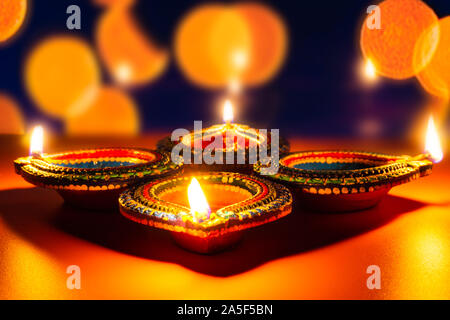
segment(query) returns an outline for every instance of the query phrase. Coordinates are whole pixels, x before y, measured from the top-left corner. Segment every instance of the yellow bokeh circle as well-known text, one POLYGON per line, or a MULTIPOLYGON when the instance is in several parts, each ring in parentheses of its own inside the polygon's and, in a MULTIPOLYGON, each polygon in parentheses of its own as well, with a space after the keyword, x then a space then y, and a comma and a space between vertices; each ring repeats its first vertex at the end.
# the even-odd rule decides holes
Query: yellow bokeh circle
POLYGON ((26 87, 30 95, 38 107, 44 112, 55 117, 62 118, 71 117, 83 112, 86 107, 92 102, 96 95, 100 84, 100 73, 95 56, 90 46, 84 41, 76 37, 70 36, 53 36, 42 41, 33 49, 27 58, 25 65, 25 81, 26 87))
POLYGON ((177 26, 174 38, 174 45, 175 57, 181 70, 188 79, 198 85, 211 88, 218 88, 226 86, 236 81, 245 85, 258 85, 270 79, 279 70, 286 55, 287 43, 287 30, 281 18, 268 7, 257 3, 244 3, 235 5, 213 4, 203 5, 195 8, 186 15, 177 26))
POLYGON ((99 92, 94 102, 88 107, 86 111, 78 116, 67 119, 66 124, 67 133, 71 135, 133 135, 138 133, 140 125, 139 118, 139 114, 136 106, 131 97, 119 88, 109 87, 102 87, 99 92))
POLYGON ((440 19, 436 27, 439 31, 439 40, 438 45, 430 62, 417 76, 419 81, 426 91, 441 98, 448 99, 450 91, 450 16, 440 19))

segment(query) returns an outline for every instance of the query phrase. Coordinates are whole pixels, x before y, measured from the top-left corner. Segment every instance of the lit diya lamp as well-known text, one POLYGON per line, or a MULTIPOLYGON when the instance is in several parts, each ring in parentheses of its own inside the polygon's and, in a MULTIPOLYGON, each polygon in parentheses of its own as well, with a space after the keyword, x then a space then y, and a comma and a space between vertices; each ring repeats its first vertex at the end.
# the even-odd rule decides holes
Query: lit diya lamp
POLYGON ((120 193, 130 186, 138 183, 175 174, 180 171, 180 167, 171 162, 169 156, 164 153, 142 149, 120 148, 109 148, 91 149, 51 154, 43 154, 43 128, 39 126, 33 130, 30 147, 30 156, 18 158, 14 161, 16 172, 29 182, 40 187, 54 189, 63 197, 66 202, 75 206, 92 209, 109 209, 117 207, 117 200, 120 193))
POLYGON ((267 156, 273 156, 275 152, 278 153, 277 158, 289 152, 289 143, 281 137, 272 137, 272 131, 254 129, 246 125, 233 123, 233 106, 231 100, 225 100, 223 108, 223 117, 224 123, 205 128, 194 128, 194 131, 179 137, 177 141, 172 141, 171 137, 166 137, 158 142, 158 149, 171 153, 176 146, 184 160, 185 170, 200 171, 228 171, 248 173, 252 173, 252 164, 254 164, 260 148, 266 148, 267 152, 267 156), (221 159, 220 163, 214 162, 209 163, 204 158, 205 152, 209 152, 214 159, 221 159), (279 141, 277 145, 272 143, 275 138, 279 141), (252 159, 251 154, 256 155, 252 159))
MULTIPOLYGON (((362 210, 376 205, 389 191, 394 186, 408 182, 430 174, 433 166, 432 160, 438 163, 442 158, 442 153, 433 120, 430 118, 427 134, 426 153, 414 157, 408 156, 396 156, 365 152, 343 151, 320 151, 298 152, 292 153, 280 159, 278 172, 267 177, 278 182, 282 182, 290 186, 300 204, 312 210, 334 212, 362 210)), ((254 168, 257 173, 262 169, 262 164, 256 164, 254 168)))
POLYGON ((124 216, 134 221, 150 226, 171 231, 174 240, 182 247, 198 253, 211 253, 223 250, 231 246, 241 239, 243 231, 278 219, 290 213, 292 205, 292 197, 290 191, 285 187, 254 176, 250 176, 238 173, 222 172, 210 172, 198 174, 194 176, 181 176, 147 183, 127 190, 119 197, 120 211, 124 216), (203 192, 202 188, 206 191, 207 198, 203 192))

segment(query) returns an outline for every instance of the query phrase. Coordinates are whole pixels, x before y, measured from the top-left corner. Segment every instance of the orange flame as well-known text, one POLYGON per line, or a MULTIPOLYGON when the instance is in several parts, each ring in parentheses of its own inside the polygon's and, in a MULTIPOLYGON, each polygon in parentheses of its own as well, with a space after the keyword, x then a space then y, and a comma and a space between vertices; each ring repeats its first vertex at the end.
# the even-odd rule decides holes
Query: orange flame
POLYGON ((39 155, 43 153, 43 139, 44 131, 42 126, 35 126, 33 130, 30 143, 30 155, 39 155))
POLYGON ((224 104, 223 111, 223 118, 224 122, 228 123, 232 121, 233 121, 233 106, 230 100, 226 100, 224 104))
POLYGON ((426 134, 425 147, 425 151, 430 154, 430 156, 435 163, 440 162, 443 158, 443 153, 439 137, 438 132, 435 125, 434 120, 432 116, 430 116, 428 121, 428 125, 426 134))
POLYGON ((191 210, 191 214, 192 214, 195 220, 204 219, 208 219, 211 211, 206 198, 200 185, 196 178, 192 178, 190 185, 188 187, 188 199, 191 210))

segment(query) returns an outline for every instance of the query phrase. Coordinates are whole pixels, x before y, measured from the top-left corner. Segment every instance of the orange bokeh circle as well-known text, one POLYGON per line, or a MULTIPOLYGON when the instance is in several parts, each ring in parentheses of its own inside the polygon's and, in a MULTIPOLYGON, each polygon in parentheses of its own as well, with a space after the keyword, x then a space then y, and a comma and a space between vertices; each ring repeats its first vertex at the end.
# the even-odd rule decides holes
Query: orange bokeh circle
POLYGON ((132 98, 119 88, 109 87, 102 87, 99 92, 95 100, 84 113, 76 117, 68 118, 66 122, 66 130, 68 134, 75 135, 133 135, 139 133, 139 116, 137 108, 132 98))
POLYGON ((258 85, 270 79, 280 68, 286 56, 288 43, 287 29, 282 19, 271 9, 263 5, 255 3, 244 3, 235 5, 238 12, 244 16, 251 33, 252 45, 252 50, 251 59, 249 59, 249 64, 242 76, 243 82, 250 85, 258 85))
POLYGON ((26 15, 27 9, 27 0, 0 0, 0 42, 6 41, 14 35, 22 25, 26 15))
POLYGON ((122 6, 113 7, 102 15, 97 26, 96 33, 96 40, 99 53, 102 60, 106 66, 109 72, 116 81, 122 84, 136 85, 148 83, 160 76, 168 65, 169 57, 167 50, 160 48, 150 41, 150 39, 143 34, 133 18, 129 9, 122 6))
POLYGON ((287 31, 281 18, 268 7, 257 3, 244 3, 234 5, 210 4, 200 6, 189 12, 181 21, 177 27, 174 39, 174 49, 177 62, 185 76, 194 83, 205 87, 218 88, 226 86, 233 82, 238 82, 245 85, 258 85, 268 80, 279 70, 285 57, 287 49, 287 31))
POLYGON ((23 134, 25 125, 23 116, 19 106, 13 98, 6 94, 0 93, 0 134, 23 134))
MULTIPOLYGON (((419 59, 414 62, 414 53, 417 42, 423 33, 432 25, 437 22, 437 17, 431 8, 430 8, 423 2, 419 0, 386 0, 379 4, 380 13, 379 17, 381 24, 381 29, 370 29, 367 24, 370 14, 366 19, 363 24, 361 32, 360 45, 365 58, 371 60, 375 66, 378 73, 384 76, 395 79, 405 79, 413 76, 422 70, 431 58, 434 50, 429 50, 419 59)), ((428 48, 437 47, 432 44, 428 48)))
POLYGON ((448 100, 450 91, 450 16, 440 19, 436 27, 439 29, 439 42, 432 58, 428 65, 417 75, 418 80, 428 93, 448 100))
POLYGON ((34 48, 28 56, 25 65, 25 80, 26 88, 36 104, 41 110, 55 117, 62 118, 73 116, 79 113, 83 112, 84 108, 92 102, 97 93, 100 81, 100 73, 95 56, 89 44, 79 38, 72 36, 53 36, 42 41, 34 48))

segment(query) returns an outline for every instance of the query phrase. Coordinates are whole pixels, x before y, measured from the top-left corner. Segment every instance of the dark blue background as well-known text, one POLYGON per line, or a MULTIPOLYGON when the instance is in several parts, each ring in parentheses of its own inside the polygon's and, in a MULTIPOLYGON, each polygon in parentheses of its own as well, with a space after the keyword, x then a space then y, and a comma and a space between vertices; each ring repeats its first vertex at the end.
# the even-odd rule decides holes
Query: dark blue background
MULTIPOLYGON (((415 79, 404 81, 395 81, 384 79, 376 86, 370 89, 362 87, 355 71, 361 55, 358 44, 360 27, 367 7, 376 1, 322 1, 279 0, 267 3, 283 16, 290 32, 290 48, 286 62, 278 75, 269 83, 261 87, 244 91, 245 100, 239 120, 262 127, 280 128, 284 133, 317 136, 352 136, 358 134, 358 123, 368 119, 377 122, 382 129, 379 134, 384 137, 401 137, 406 135, 416 116, 424 107, 427 97, 415 79)), ((68 33, 77 34, 93 42, 96 19, 103 9, 92 5, 90 1, 64 0, 34 0, 29 18, 21 33, 11 42, 0 48, 0 91, 5 91, 15 96, 24 108, 29 125, 40 122, 62 131, 62 124, 49 118, 35 107, 24 89, 22 79, 22 66, 27 53, 33 45, 45 36, 57 33, 68 33), (66 29, 66 7, 71 4, 79 4, 82 14, 82 31, 70 31, 66 29)), ((129 90, 139 105, 144 131, 163 128, 168 131, 178 127, 191 127, 194 120, 220 121, 217 115, 216 101, 221 92, 202 89, 191 85, 183 76, 173 60, 166 73, 155 82, 147 86, 129 90)), ((161 43, 169 47, 177 21, 191 8, 204 1, 156 1, 140 0, 134 10, 137 18, 142 26, 161 43)), ((450 0, 431 0, 425 2, 433 8, 438 16, 442 17, 450 14, 450 0)), ((111 79, 104 73, 104 82, 109 83, 111 79)))

